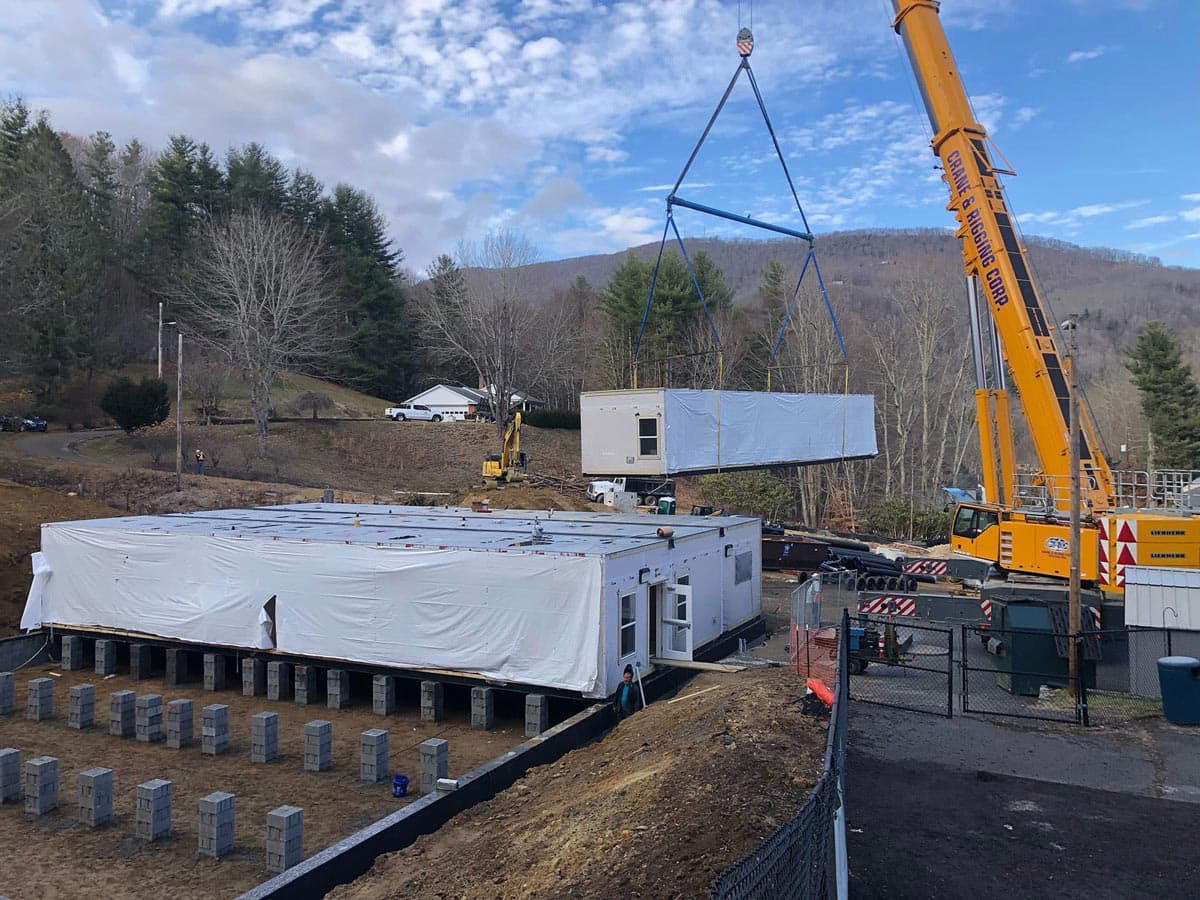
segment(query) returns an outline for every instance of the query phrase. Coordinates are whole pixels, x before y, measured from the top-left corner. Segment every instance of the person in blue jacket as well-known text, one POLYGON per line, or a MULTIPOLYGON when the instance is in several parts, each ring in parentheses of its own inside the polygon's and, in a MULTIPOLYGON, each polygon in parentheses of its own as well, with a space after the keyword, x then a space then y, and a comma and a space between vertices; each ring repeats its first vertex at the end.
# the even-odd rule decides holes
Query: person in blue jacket
POLYGON ((623 681, 616 693, 614 702, 617 715, 619 719, 623 719, 642 709, 641 694, 633 683, 634 673, 631 665, 626 665, 623 674, 623 681))

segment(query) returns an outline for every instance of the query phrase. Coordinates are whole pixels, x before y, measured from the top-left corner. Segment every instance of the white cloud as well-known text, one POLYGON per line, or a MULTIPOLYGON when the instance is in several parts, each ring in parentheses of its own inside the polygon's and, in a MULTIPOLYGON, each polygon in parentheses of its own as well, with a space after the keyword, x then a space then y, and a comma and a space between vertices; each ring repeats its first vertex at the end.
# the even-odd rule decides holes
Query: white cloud
POLYGON ((1147 217, 1135 220, 1126 226, 1127 229, 1137 229, 1149 227, 1170 222, 1175 220, 1177 216, 1166 214, 1168 215, 1159 215, 1147 217))
POLYGON ((1197 207, 1185 210, 1180 212, 1180 218, 1186 221, 1193 222, 1200 221, 1200 207, 1197 207))
POLYGON ((1021 214, 1018 218, 1021 223, 1047 224, 1070 229, 1078 227, 1083 221, 1146 205, 1150 201, 1142 200, 1111 203, 1095 203, 1082 205, 1063 211, 1049 211, 1021 214))
POLYGON ((1029 123, 1036 117, 1038 110, 1033 107, 1024 106, 1017 109, 1014 114, 1014 124, 1018 127, 1029 123))
POLYGON ((149 66, 146 61, 137 58, 127 50, 121 47, 112 47, 110 51, 113 69, 118 79, 125 88, 134 93, 142 93, 149 79, 149 66))
POLYGON ((1074 51, 1068 55, 1066 61, 1070 64, 1086 61, 1102 57, 1108 50, 1103 44, 1089 50, 1074 51))
POLYGON ((1190 202, 1200 202, 1200 193, 1190 193, 1182 195, 1181 199, 1190 202))

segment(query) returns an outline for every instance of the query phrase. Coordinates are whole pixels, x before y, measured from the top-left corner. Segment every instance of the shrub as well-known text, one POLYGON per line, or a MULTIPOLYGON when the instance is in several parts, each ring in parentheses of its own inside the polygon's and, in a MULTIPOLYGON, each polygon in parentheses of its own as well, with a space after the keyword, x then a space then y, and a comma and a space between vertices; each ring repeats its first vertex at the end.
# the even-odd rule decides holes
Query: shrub
POLYGON ((100 407, 127 433, 163 422, 171 412, 167 385, 161 380, 145 378, 136 384, 128 378, 122 377, 111 383, 101 399, 100 407))
POLYGON ((863 517, 863 527, 870 533, 903 540, 931 541, 944 542, 948 540, 949 526, 949 513, 933 507, 917 507, 908 500, 893 497, 884 500, 871 507, 863 517))
POLYGON ((578 411, 555 409, 544 409, 542 410, 532 410, 522 413, 523 423, 536 427, 554 429, 580 430, 580 415, 578 411))

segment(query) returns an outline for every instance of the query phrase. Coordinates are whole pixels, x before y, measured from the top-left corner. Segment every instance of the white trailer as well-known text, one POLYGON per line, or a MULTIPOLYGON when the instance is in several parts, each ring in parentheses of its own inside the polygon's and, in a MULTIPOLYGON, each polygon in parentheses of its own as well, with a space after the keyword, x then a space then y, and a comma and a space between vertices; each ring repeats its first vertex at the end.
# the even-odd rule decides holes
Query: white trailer
POLYGON ((877 452, 872 395, 795 394, 730 391, 655 389, 581 393, 582 472, 589 476, 647 475, 668 476, 874 457, 877 452))
POLYGON ((558 689, 594 699, 614 692, 626 664, 639 663, 646 672, 659 661, 687 661, 723 636, 761 616, 760 520, 746 517, 659 517, 587 512, 471 511, 467 509, 335 504, 297 505, 45 524, 22 628, 53 627, 136 636, 397 669, 451 671, 502 683, 558 689))

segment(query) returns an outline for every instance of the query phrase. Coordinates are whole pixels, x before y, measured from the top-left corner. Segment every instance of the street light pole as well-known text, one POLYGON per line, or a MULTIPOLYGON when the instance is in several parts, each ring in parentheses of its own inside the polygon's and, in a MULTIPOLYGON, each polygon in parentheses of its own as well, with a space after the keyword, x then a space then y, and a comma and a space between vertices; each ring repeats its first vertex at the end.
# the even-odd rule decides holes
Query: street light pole
POLYGON ((183 372, 182 364, 183 348, 183 335, 181 329, 177 335, 178 339, 177 348, 177 387, 176 410, 176 490, 181 491, 182 462, 183 460, 182 439, 183 372))
POLYGON ((1069 509, 1070 513, 1068 609, 1069 617, 1069 685, 1071 693, 1077 695, 1079 690, 1078 645, 1081 622, 1080 582, 1081 538, 1080 479, 1080 421, 1077 370, 1077 319, 1073 316, 1064 323, 1070 332, 1068 381, 1069 403, 1070 474, 1069 487, 1069 509))

